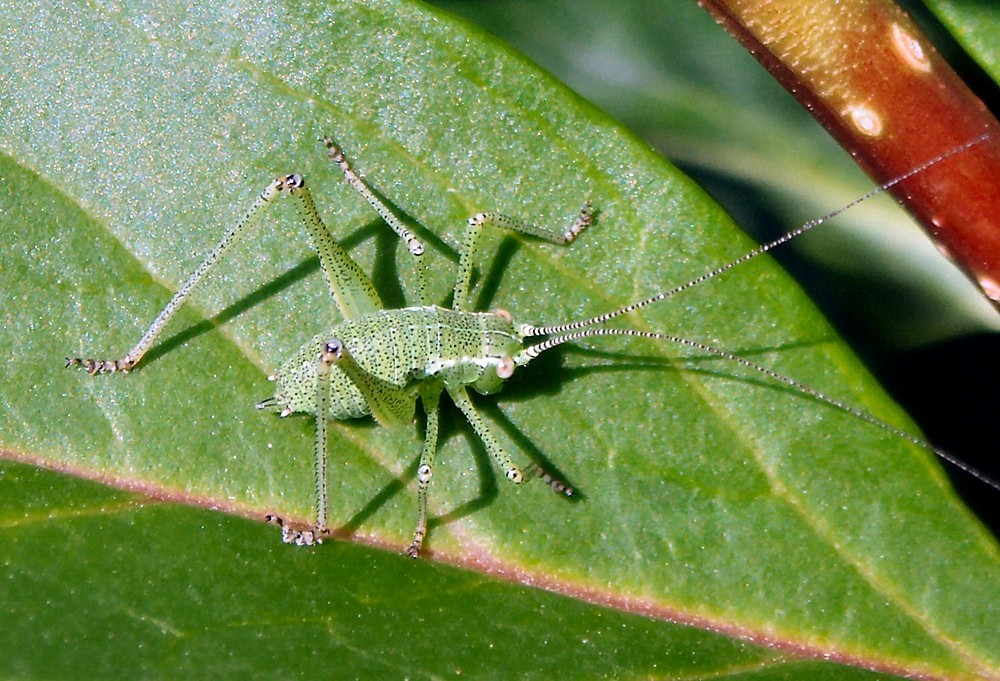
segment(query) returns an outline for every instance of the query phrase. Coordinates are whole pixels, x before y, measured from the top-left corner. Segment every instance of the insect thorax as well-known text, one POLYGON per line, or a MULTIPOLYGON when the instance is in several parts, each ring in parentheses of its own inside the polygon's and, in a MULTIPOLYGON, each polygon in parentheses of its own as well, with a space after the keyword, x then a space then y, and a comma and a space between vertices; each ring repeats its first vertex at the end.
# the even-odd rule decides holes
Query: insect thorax
MULTIPOLYGON (((297 412, 315 413, 317 378, 317 362, 324 344, 335 337, 358 366, 388 388, 408 391, 410 400, 415 401, 418 381, 438 378, 444 386, 469 386, 483 393, 495 392, 502 382, 495 371, 503 358, 510 358, 522 348, 520 336, 509 320, 492 313, 461 312, 433 306, 378 311, 353 320, 348 320, 309 340, 277 372, 273 406, 297 412)), ((330 372, 330 417, 336 419, 361 417, 370 414, 370 405, 349 377, 335 363, 330 372)))

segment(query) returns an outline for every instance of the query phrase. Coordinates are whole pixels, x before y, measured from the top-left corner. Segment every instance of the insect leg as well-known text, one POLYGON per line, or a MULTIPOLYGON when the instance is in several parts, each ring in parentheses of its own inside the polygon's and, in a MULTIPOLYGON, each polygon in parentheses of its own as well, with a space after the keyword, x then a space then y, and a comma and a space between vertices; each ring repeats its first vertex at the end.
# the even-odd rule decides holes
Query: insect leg
POLYGON ((80 365, 91 374, 128 371, 134 367, 154 343, 168 323, 194 290, 237 241, 254 226, 271 201, 283 194, 294 198, 301 218, 310 234, 321 261, 323 270, 339 308, 346 318, 356 317, 381 309, 382 305, 373 286, 362 271, 332 237, 319 217, 302 177, 298 175, 287 175, 273 181, 263 190, 237 223, 228 229, 215 247, 180 287, 140 339, 124 358, 115 360, 67 358, 67 366, 80 365))
POLYGON ((331 367, 338 359, 339 340, 333 339, 325 344, 316 361, 316 430, 314 443, 316 492, 316 521, 313 528, 299 529, 287 524, 278 516, 269 514, 266 519, 282 528, 282 542, 299 545, 310 545, 322 543, 322 536, 328 533, 329 515, 328 444, 327 428, 330 394, 330 379, 331 367))
POLYGON ((378 378, 359 366, 343 343, 334 337, 325 343, 324 352, 330 354, 332 363, 336 363, 338 369, 342 371, 360 391, 374 418, 381 426, 396 427, 408 424, 413 419, 415 399, 411 391, 392 384, 378 378))
POLYGON ((345 179, 378 213, 394 232, 405 242, 410 253, 416 256, 421 255, 424 251, 424 246, 391 209, 377 196, 373 190, 352 168, 341 150, 331 138, 327 137, 323 140, 328 150, 328 158, 337 163, 343 172, 345 179))
POLYGON ((542 479, 555 493, 569 497, 576 493, 572 486, 546 472, 537 462, 533 462, 523 471, 514 464, 510 456, 499 442, 489 427, 476 410, 470 399, 464 387, 454 388, 449 388, 448 392, 454 402, 463 413, 478 436, 486 447, 487 451, 498 467, 503 471, 506 478, 517 485, 536 477, 542 479))
POLYGON ((411 557, 416 558, 420 551, 427 531, 428 509, 428 489, 432 474, 433 461, 437 447, 439 424, 439 401, 441 389, 440 385, 431 384, 421 390, 421 396, 426 416, 425 436, 417 471, 417 484, 418 518, 411 545, 407 548, 407 554, 411 557))
POLYGON ((121 359, 111 360, 67 358, 67 366, 80 365, 92 374, 120 371, 128 371, 135 366, 154 342, 169 321, 204 277, 218 262, 241 236, 253 227, 259 215, 266 207, 282 190, 284 186, 281 180, 276 180, 263 190, 237 223, 226 231, 222 238, 209 254, 181 286, 133 348, 121 359))
POLYGON ((339 311, 345 319, 354 319, 380 310, 384 307, 372 283, 359 266, 336 241, 320 217, 304 180, 300 175, 292 175, 285 178, 289 189, 288 194, 295 202, 298 214, 309 234, 320 261, 324 275, 339 311))
POLYGON ((350 165, 343 152, 331 138, 327 137, 323 140, 328 150, 328 158, 338 164, 346 180, 376 211, 386 223, 400 238, 406 245, 409 253, 415 257, 414 261, 417 273, 418 287, 418 298, 421 305, 428 305, 426 268, 422 256, 424 249, 424 245, 413 233, 402 220, 379 196, 368 183, 357 174, 350 165))
POLYGON ((506 478, 517 485, 523 483, 526 479, 523 473, 514 463, 506 451, 472 404, 464 387, 446 388, 453 401, 463 413, 475 432, 486 447, 487 451, 496 464, 503 472, 506 478))
POLYGON ((327 531, 329 518, 329 501, 327 433, 330 392, 330 374, 332 364, 337 361, 337 347, 332 343, 327 343, 317 360, 316 416, 315 457, 315 468, 317 491, 317 509, 316 532, 321 535, 327 531))
POLYGON ((590 225, 593 219, 591 205, 588 200, 583 205, 577 217, 570 227, 562 231, 532 225, 502 214, 491 212, 483 212, 469 218, 461 249, 457 275, 453 298, 453 309, 460 311, 468 311, 471 304, 469 293, 473 268, 473 259, 483 227, 487 225, 491 225, 504 229, 541 238, 553 243, 563 245, 570 243, 585 229, 590 225))

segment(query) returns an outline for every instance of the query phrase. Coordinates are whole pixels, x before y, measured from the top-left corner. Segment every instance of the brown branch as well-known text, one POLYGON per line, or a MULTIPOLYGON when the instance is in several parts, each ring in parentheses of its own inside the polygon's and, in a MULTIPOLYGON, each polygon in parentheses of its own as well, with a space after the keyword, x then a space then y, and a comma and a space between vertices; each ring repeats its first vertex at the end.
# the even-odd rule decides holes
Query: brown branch
POLYGON ((908 16, 890 0, 822 0, 807 3, 796 0, 698 0, 812 113, 871 176, 881 184, 988 131, 989 139, 900 184, 892 193, 915 215, 943 251, 957 262, 996 306, 1000 305, 1000 124, 952 70, 908 16))

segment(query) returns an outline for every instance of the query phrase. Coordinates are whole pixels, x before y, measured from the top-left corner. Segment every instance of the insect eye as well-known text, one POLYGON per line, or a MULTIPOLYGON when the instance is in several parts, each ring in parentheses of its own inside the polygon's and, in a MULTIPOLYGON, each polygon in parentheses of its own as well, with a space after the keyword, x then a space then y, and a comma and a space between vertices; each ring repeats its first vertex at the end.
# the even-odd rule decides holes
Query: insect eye
POLYGON ((496 308, 490 311, 497 316, 509 323, 513 322, 512 321, 512 315, 508 310, 500 308, 496 308))
POLYGON ((322 352, 320 354, 319 360, 328 366, 341 359, 343 355, 343 343, 338 339, 334 338, 329 340, 324 343, 322 352))
POLYGON ((496 368, 497 376, 502 379, 506 379, 511 377, 516 367, 514 360, 510 357, 502 357, 496 368))

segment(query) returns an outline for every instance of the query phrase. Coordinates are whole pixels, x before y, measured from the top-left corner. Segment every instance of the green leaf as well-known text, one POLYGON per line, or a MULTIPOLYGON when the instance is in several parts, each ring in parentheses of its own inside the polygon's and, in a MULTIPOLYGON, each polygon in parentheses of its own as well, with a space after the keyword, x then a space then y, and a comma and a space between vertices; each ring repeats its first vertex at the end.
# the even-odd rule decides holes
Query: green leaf
POLYGON ((995 80, 1000 79, 1000 52, 996 43, 995 37, 1000 29, 1000 12, 997 7, 982 3, 966 0, 934 0, 926 4, 949 29, 954 38, 966 48, 968 54, 995 80))
MULTIPOLYGON (((64 355, 117 356, 128 350, 183 279, 274 174, 303 172, 328 223, 395 306, 413 300, 410 265, 388 232, 327 161, 317 138, 332 132, 361 171, 413 221, 428 244, 433 299, 447 302, 465 217, 485 208, 561 225, 590 197, 599 211, 598 223, 570 248, 491 236, 480 260, 482 306, 504 306, 525 322, 558 322, 604 311, 689 279, 746 251, 753 244, 690 182, 613 122, 496 41, 446 16, 410 3, 306 3, 229 8, 138 5, 122 9, 11 5, 2 14, 0 203, 5 372, 0 445, 5 457, 134 490, 132 494, 10 462, 0 469, 1 595, 8 621, 0 638, 0 669, 8 676, 314 675, 519 677, 750 674, 766 678, 868 678, 868 672, 795 658, 824 656, 892 672, 956 677, 997 674, 998 547, 954 497, 934 457, 843 413, 718 360, 647 342, 597 342, 545 356, 515 376, 498 396, 475 400, 518 458, 537 457, 581 491, 572 504, 537 483, 516 489, 497 478, 470 428, 447 407, 431 500, 435 514, 426 562, 403 558, 415 517, 414 469, 420 428, 389 433, 367 422, 331 423, 332 519, 354 537, 315 549, 290 549, 264 524, 157 500, 181 501, 261 520, 267 511, 305 519, 312 515, 312 424, 305 418, 278 419, 252 409, 270 391, 265 375, 336 318, 314 257, 286 205, 233 255, 132 375, 91 377, 61 368, 64 355), (705 628, 777 647, 780 653, 708 633, 705 628)), ((628 321, 729 348, 909 428, 781 269, 761 259, 628 321)))

